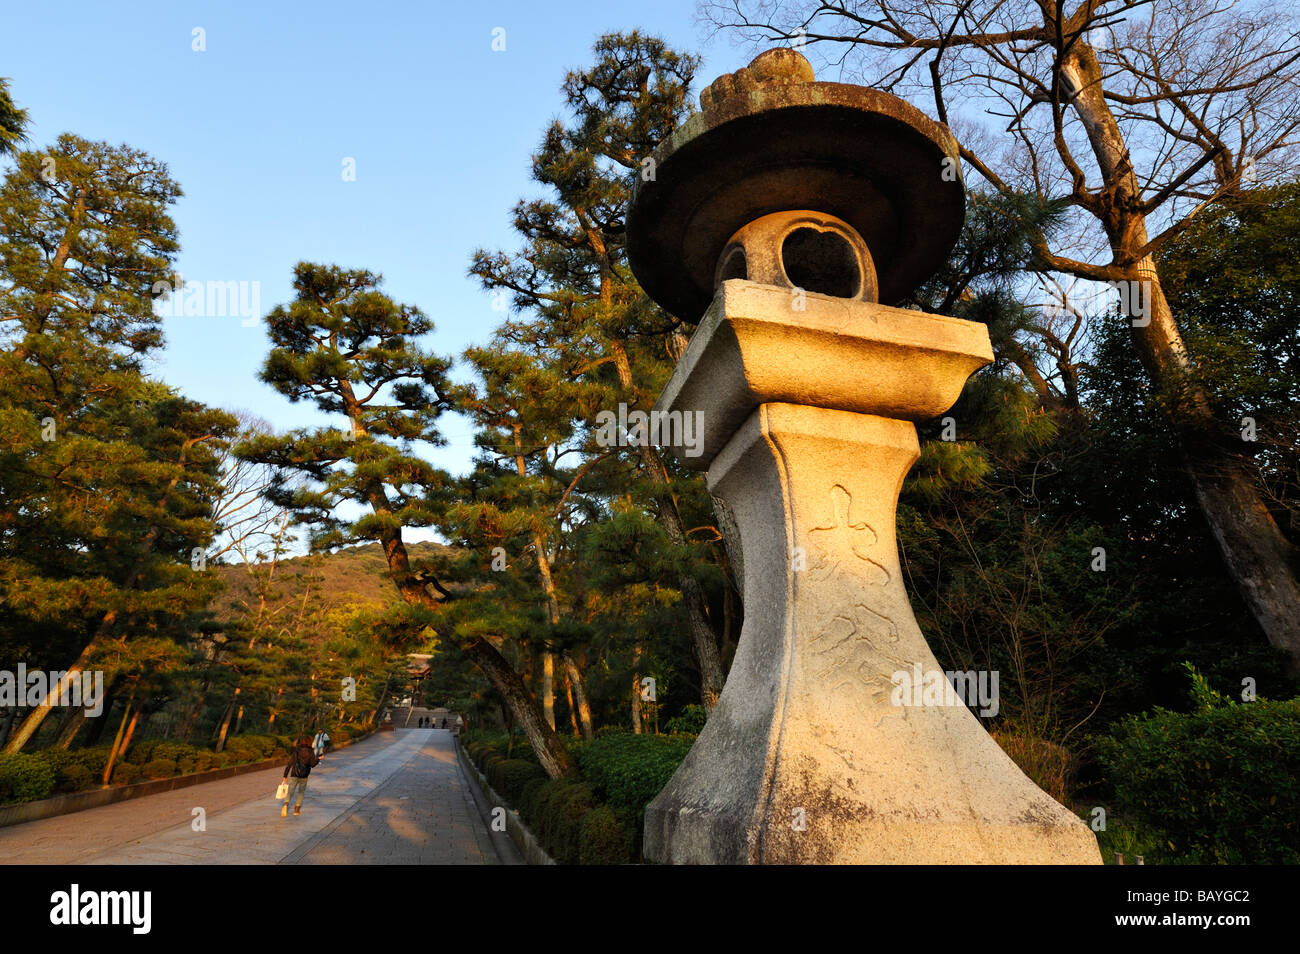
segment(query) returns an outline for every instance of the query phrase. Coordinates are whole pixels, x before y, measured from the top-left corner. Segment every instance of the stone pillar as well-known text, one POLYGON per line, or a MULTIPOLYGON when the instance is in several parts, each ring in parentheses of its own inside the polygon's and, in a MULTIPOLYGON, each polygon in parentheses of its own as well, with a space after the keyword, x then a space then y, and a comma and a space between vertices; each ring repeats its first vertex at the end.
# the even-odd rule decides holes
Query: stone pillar
POLYGON ((629 264, 653 300, 684 318, 704 314, 654 409, 649 433, 707 476, 729 553, 742 579, 745 618, 736 656, 719 702, 681 768, 646 809, 645 858, 667 863, 1100 863, 1100 853, 1088 826, 1031 783, 965 707, 973 693, 951 689, 914 620, 901 575, 894 532, 898 490, 919 453, 914 423, 938 417, 954 404, 970 374, 994 359, 985 325, 896 307, 942 265, 961 230, 965 202, 957 144, 949 130, 887 92, 815 80, 809 63, 794 50, 768 50, 744 69, 718 78, 701 96, 701 109, 654 151, 651 174, 636 182, 627 218, 629 264))
POLYGON ((913 424, 873 415, 780 403, 760 404, 712 462, 708 487, 726 503, 739 532, 747 607, 743 634, 722 698, 685 763, 646 813, 646 858, 675 863, 1016 863, 1097 862, 1099 853, 1088 828, 1023 775, 964 705, 900 705, 894 674, 935 673, 939 667, 913 618, 900 571, 893 527, 901 480, 919 455, 913 424))

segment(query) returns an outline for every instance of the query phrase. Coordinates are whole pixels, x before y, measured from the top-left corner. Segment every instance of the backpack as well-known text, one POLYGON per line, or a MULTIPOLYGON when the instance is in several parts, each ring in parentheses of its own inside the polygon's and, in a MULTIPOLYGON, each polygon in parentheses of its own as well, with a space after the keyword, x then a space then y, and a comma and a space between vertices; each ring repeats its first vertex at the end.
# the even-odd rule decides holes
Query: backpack
POLYGON ((309 762, 304 762, 302 756, 302 748, 296 746, 292 753, 290 771, 290 776, 294 778, 305 778, 309 777, 310 769, 314 766, 309 762))

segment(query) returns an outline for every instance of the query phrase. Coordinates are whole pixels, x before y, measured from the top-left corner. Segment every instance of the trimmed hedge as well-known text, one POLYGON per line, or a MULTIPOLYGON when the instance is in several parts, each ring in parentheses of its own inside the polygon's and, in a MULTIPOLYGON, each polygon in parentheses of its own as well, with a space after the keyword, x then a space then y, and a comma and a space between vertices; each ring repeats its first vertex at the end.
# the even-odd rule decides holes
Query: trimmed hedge
POLYGON ((1230 703, 1187 714, 1157 708, 1153 714, 1127 717, 1097 742, 1097 754, 1115 794, 1117 813, 1158 833, 1178 864, 1255 864, 1300 863, 1300 699, 1279 702, 1262 700, 1241 704, 1230 703))
POLYGON ((658 735, 621 732, 601 735, 577 751, 576 755, 584 777, 591 782, 604 801, 626 816, 634 819, 639 830, 643 822, 645 806, 664 788, 694 743, 696 737, 688 734, 658 735))
POLYGON ((31 801, 47 797, 54 788, 56 781, 56 772, 47 762, 38 756, 21 753, 0 754, 0 804, 31 801))
POLYGON ((524 759, 512 759, 496 762, 484 773, 493 789, 499 793, 512 805, 519 805, 525 785, 539 778, 547 778, 544 770, 535 762, 524 759))
POLYGON ((154 759, 141 767, 141 776, 147 780, 154 780, 170 778, 177 773, 177 762, 166 759, 154 759))
MULTIPOLYGON (((186 743, 157 739, 144 739, 133 744, 115 763, 111 784, 130 784, 140 781, 192 774, 233 765, 262 761, 289 753, 296 738, 282 735, 249 734, 228 737, 225 752, 218 753, 186 743)), ((44 798, 53 793, 66 794, 99 786, 112 746, 103 745, 89 748, 68 750, 52 748, 0 757, 0 804, 44 798)), ((348 740, 362 733, 362 728, 333 727, 328 730, 334 743, 348 740)))
POLYGON ((516 742, 512 747, 505 737, 476 738, 463 743, 467 754, 483 773, 492 787, 516 810, 550 856, 561 864, 624 864, 636 861, 637 819, 645 805, 602 804, 602 794, 612 788, 624 802, 631 802, 647 790, 646 802, 663 786, 656 783, 667 767, 669 777, 694 739, 683 736, 633 736, 620 732, 605 732, 591 744, 567 741, 577 757, 584 779, 549 779, 536 761, 529 746, 516 742), (651 752, 648 766, 637 759, 651 752), (624 741, 628 738, 659 741, 624 741))
POLYGON ((578 863, 585 865, 614 865, 628 863, 632 858, 634 833, 620 821, 613 810, 607 805, 597 805, 585 814, 580 825, 578 863))
POLYGON ((62 793, 71 793, 92 787, 97 784, 100 777, 93 774, 91 770, 80 764, 74 762, 63 767, 58 773, 58 791, 62 793))

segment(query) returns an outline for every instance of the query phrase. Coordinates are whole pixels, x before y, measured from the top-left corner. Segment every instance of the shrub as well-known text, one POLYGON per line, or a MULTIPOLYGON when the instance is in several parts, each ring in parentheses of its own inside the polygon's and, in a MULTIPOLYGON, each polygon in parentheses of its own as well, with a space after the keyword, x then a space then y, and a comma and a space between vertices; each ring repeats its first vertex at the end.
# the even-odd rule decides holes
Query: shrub
POLYGON ((562 793, 563 788, 570 782, 562 780, 552 780, 548 779, 540 788, 535 795, 533 803, 533 814, 524 818, 535 836, 545 845, 547 840, 547 827, 550 817, 552 800, 562 793))
POLYGON ((142 766, 141 773, 144 778, 151 780, 171 778, 176 774, 177 766, 176 761, 158 758, 154 759, 142 766))
POLYGON ((686 705, 679 715, 667 720, 665 724, 666 731, 671 734, 687 734, 698 735, 704 728, 708 713, 704 706, 696 704, 686 705))
POLYGON ((154 749, 151 760, 163 760, 178 761, 183 758, 192 758, 197 750, 193 745, 177 742, 163 742, 154 749))
POLYGON ((200 750, 196 752, 194 759, 194 772, 205 772, 210 770, 214 767, 213 762, 215 755, 213 752, 206 750, 200 750))
POLYGON ((253 737, 241 737, 228 738, 222 754, 226 756, 228 764, 237 764, 260 760, 261 747, 253 737))
POLYGON ((1263 864, 1300 863, 1300 698, 1282 702, 1259 700, 1244 704, 1211 700, 1201 691, 1200 711, 1184 714, 1157 708, 1153 713, 1126 717, 1096 743, 1098 756, 1115 796, 1115 812, 1143 829, 1158 833, 1178 863, 1263 864))
POLYGON ((991 733, 1002 749, 1033 782, 1059 802, 1067 805, 1076 773, 1076 763, 1068 749, 1046 740, 1033 738, 1020 734, 996 731, 991 733))
POLYGON ((105 769, 111 748, 111 746, 98 746, 78 750, 72 753, 76 762, 84 767, 96 778, 101 778, 105 769))
POLYGON ((133 743, 124 759, 134 765, 142 765, 151 760, 155 749, 162 744, 164 740, 152 739, 146 739, 133 743))
POLYGON ((579 863, 585 865, 607 865, 624 864, 632 862, 633 832, 619 820, 614 811, 608 805, 598 805, 587 812, 582 818, 579 837, 579 863))
POLYGON ((58 775, 58 789, 62 792, 68 793, 94 787, 99 777, 83 765, 76 762, 72 762, 61 769, 58 775))
POLYGON ((0 804, 31 801, 47 797, 53 789, 56 781, 56 771, 44 760, 35 755, 20 753, 0 754, 0 804))
POLYGON ((545 777, 545 772, 534 762, 521 759, 511 759, 495 763, 489 772, 485 773, 490 785, 512 806, 518 806, 525 785, 540 777, 545 777))
POLYGON ((188 775, 196 772, 196 758, 192 756, 190 757, 182 757, 176 760, 177 770, 177 774, 182 775, 188 775))
POLYGON ((579 862, 581 824, 586 814, 597 805, 594 789, 588 783, 564 781, 559 784, 556 794, 550 799, 548 817, 543 824, 545 835, 544 845, 555 860, 561 864, 575 864, 579 862))
POLYGON ((518 811, 530 828, 534 825, 538 814, 537 799, 544 786, 548 785, 551 780, 544 773, 525 783, 518 801, 515 806, 518 811))
POLYGON ((695 737, 683 734, 666 736, 623 732, 603 735, 578 750, 576 755, 584 776, 611 807, 625 812, 641 826, 645 805, 656 796, 668 782, 695 741, 695 737))
POLYGON ((138 766, 128 762, 117 762, 114 767, 111 779, 113 785, 125 785, 132 784, 140 780, 141 768, 138 766))
POLYGON ((75 762, 75 755, 70 751, 55 747, 26 753, 38 758, 50 767, 57 775, 66 766, 75 762))

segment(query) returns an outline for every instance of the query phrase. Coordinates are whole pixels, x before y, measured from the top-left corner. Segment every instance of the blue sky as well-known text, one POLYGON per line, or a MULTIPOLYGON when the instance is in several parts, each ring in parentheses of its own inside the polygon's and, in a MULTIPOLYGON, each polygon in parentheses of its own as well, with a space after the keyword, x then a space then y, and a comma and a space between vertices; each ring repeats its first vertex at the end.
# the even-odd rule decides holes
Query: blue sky
MULTIPOLYGON (((40 148, 64 132, 140 147, 166 163, 186 193, 172 210, 183 244, 177 268, 188 281, 259 283, 261 314, 291 297, 291 269, 299 259, 381 271, 389 295, 423 309, 439 327, 425 345, 447 355, 485 341, 499 318, 488 297, 465 274, 474 247, 515 249, 508 213, 519 197, 540 193, 528 177, 529 157, 548 122, 562 110, 559 89, 565 70, 590 64, 592 43, 602 32, 644 30, 705 58, 698 79, 704 83, 749 61, 743 50, 695 23, 693 0, 575 2, 248 2, 0 2, 0 76, 9 77, 11 95, 31 116, 28 148, 40 148), (492 50, 494 28, 504 28, 505 51, 492 50), (344 181, 344 160, 355 159, 355 181, 344 181)), ((307 404, 292 404, 256 379, 268 345, 261 322, 248 326, 237 315, 166 318, 167 346, 152 371, 193 398, 223 408, 252 410, 280 430, 322 421, 307 404)), ((447 419, 449 446, 433 453, 435 462, 456 472, 465 468, 472 452, 472 434, 463 424, 447 419)))

